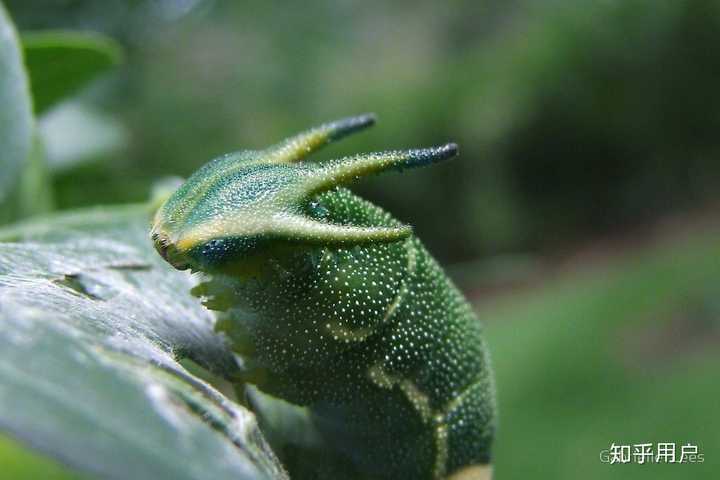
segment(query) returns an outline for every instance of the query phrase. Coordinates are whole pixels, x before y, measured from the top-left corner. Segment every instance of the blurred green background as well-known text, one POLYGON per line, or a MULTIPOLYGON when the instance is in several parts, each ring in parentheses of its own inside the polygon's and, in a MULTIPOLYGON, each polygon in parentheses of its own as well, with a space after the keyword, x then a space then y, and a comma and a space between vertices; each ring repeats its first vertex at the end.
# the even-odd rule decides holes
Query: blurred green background
POLYGON ((51 163, 53 200, 56 209, 146 200, 159 177, 186 176, 214 156, 233 150, 263 147, 314 124, 371 110, 380 116, 375 129, 324 150, 319 159, 362 151, 417 147, 456 141, 461 147, 461 158, 435 168, 366 180, 356 190, 412 225, 471 298, 486 323, 497 370, 501 418, 496 457, 497 478, 710 478, 720 464, 720 223, 716 214, 720 194, 720 2, 712 0, 545 0, 305 2, 168 0, 143 1, 5 0, 20 31, 61 28, 106 33, 124 47, 124 62, 70 99, 47 108, 38 124, 51 163), (707 459, 703 465, 605 465, 598 455, 612 443, 672 442, 697 444, 707 459))

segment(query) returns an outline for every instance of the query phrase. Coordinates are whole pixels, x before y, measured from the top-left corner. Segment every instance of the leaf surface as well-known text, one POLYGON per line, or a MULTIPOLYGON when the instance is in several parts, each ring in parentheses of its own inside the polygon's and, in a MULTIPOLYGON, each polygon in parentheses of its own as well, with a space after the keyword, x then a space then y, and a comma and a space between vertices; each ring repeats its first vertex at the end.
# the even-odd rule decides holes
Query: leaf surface
POLYGON ((285 475, 260 434, 253 415, 183 367, 179 361, 186 358, 215 374, 232 375, 239 368, 221 336, 214 332, 212 316, 188 292, 195 282, 190 275, 170 269, 155 253, 148 238, 149 208, 142 205, 93 209, 52 216, 0 230, 0 429, 15 439, 83 473, 104 478, 245 479, 282 479, 285 475))

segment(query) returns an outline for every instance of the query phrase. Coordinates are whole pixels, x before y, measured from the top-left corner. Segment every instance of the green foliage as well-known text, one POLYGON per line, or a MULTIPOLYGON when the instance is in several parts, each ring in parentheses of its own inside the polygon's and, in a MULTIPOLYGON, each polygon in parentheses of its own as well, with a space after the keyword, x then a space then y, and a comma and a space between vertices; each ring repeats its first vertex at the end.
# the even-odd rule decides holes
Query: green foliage
POLYGON ((0 232, 0 281, 0 424, 5 432, 42 453, 61 460, 77 471, 106 478, 185 478, 280 479, 285 477, 257 431, 252 414, 234 404, 178 363, 186 357, 206 369, 230 376, 237 367, 233 356, 213 330, 212 317, 187 293, 192 286, 191 278, 175 274, 156 256, 147 238, 148 207, 130 206, 121 208, 91 210, 24 223, 0 232))
MULTIPOLYGON (((98 74, 118 62, 121 57, 119 47, 112 41, 102 35, 66 32, 37 32, 23 35, 24 62, 16 32, 3 7, 0 3, 0 35, 3 39, 0 49, 0 102, 4 106, 0 111, 0 171, 0 223, 48 211, 52 208, 53 201, 42 141, 37 133, 31 105, 35 104, 35 111, 41 113, 54 103, 74 93, 98 74), (32 99, 29 90, 27 66, 31 80, 32 99)), ((80 142, 88 145, 98 145, 98 139, 80 142)), ((67 158, 62 158, 54 163, 71 163, 67 158)), ((56 135, 64 138, 69 136, 66 130, 65 135, 56 135)), ((57 158, 56 147, 51 153, 57 158)), ((66 147, 64 155, 68 156, 66 147)))
POLYGON ((2 4, 0 2, 0 106, 0 177, 0 223, 16 218, 18 209, 23 208, 19 200, 21 180, 25 174, 30 156, 33 149, 33 122, 27 77, 23 65, 16 32, 2 4))
POLYGON ((117 65, 122 59, 122 50, 110 37, 94 33, 69 31, 38 31, 36 32, 23 32, 21 37, 25 60, 31 83, 36 115, 40 115, 60 100, 76 93, 82 87, 102 73, 117 65))
POLYGON ((39 454, 35 451, 26 448, 12 439, 0 434, 0 460, 5 478, 9 478, 15 480, 34 480, 38 479, 49 480, 81 480, 85 477, 50 459, 39 454))
POLYGON ((720 358, 717 347, 720 335, 720 230, 713 228, 679 236, 655 247, 614 259, 609 265, 598 265, 558 280, 544 280, 542 288, 498 302, 479 304, 481 318, 491 318, 487 330, 488 342, 493 346, 494 364, 498 381, 501 429, 495 446, 497 478, 524 479, 529 471, 542 472, 543 477, 561 480, 587 479, 675 479, 680 474, 687 478, 713 478, 717 468, 711 454, 720 450, 720 418, 716 413, 720 387, 717 380, 720 358), (622 444, 669 442, 698 445, 707 458, 703 464, 663 465, 610 465, 600 462, 599 454, 613 443, 622 444))
MULTIPOLYGON (((474 73, 485 78, 478 97, 472 103, 479 126, 477 132, 503 177, 503 203, 512 202, 514 210, 511 235, 530 245, 551 244, 576 235, 619 229, 647 221, 667 211, 676 211, 714 199, 720 182, 718 163, 720 118, 712 113, 720 110, 720 91, 714 87, 720 80, 720 3, 713 0, 667 1, 640 0, 601 2, 568 2, 554 9, 536 5, 533 10, 540 20, 487 56, 474 73)), ((493 224, 485 222, 480 226, 493 231, 493 224)), ((478 208, 491 209, 497 202, 478 208)))

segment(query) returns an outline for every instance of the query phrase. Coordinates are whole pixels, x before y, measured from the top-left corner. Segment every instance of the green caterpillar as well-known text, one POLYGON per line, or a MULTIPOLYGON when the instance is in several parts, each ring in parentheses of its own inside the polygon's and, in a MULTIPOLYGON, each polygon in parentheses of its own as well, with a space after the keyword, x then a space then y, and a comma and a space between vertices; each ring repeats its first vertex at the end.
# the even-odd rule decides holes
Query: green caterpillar
POLYGON ((483 479, 491 477, 490 450, 495 428, 494 382, 481 326, 468 303, 408 227, 379 208, 339 186, 371 173, 424 166, 456 156, 458 146, 451 144, 433 148, 365 154, 319 163, 301 161, 306 155, 324 145, 375 123, 370 114, 321 125, 265 150, 231 153, 209 162, 189 178, 158 210, 151 233, 156 249, 175 268, 202 272, 204 281, 194 291, 209 308, 220 311, 218 328, 226 333, 245 362, 242 383, 256 385, 246 391, 264 432, 294 479, 483 479))

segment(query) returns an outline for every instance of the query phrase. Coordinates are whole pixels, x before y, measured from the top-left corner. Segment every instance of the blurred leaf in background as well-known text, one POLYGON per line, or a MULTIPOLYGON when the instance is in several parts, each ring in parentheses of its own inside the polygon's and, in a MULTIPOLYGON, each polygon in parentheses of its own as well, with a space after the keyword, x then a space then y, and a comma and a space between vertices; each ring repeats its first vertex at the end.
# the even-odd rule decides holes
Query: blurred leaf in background
POLYGON ((97 114, 92 122, 84 116, 85 124, 79 124, 82 114, 76 108, 74 117, 52 121, 57 115, 44 122, 38 134, 31 109, 33 103, 37 114, 45 113, 47 109, 64 98, 74 95, 102 72, 117 64, 121 58, 121 48, 110 39, 100 34, 55 31, 26 33, 22 38, 22 46, 18 41, 17 34, 4 9, 0 5, 0 34, 4 40, 0 46, 0 69, 3 73, 0 83, 0 101, 5 106, 0 112, 0 143, 4 147, 0 155, 0 223, 29 216, 50 210, 54 204, 50 178, 45 153, 49 153, 52 166, 75 164, 119 147, 124 141, 124 133, 118 125, 108 120, 99 123, 97 114), (46 143, 50 148, 49 152, 45 149, 46 143))
POLYGON ((113 40, 108 37, 94 33, 66 31, 38 31, 34 32, 23 32, 21 39, 25 58, 25 62, 31 81, 35 111, 39 116, 60 100, 73 94, 100 74, 117 65, 122 60, 122 50, 113 40))
POLYGON ((30 208, 20 202, 23 176, 27 174, 30 157, 33 153, 33 131, 34 127, 28 81, 23 64, 16 31, 5 10, 4 6, 0 3, 0 106, 0 148, 0 224, 19 217, 20 211, 30 208))

